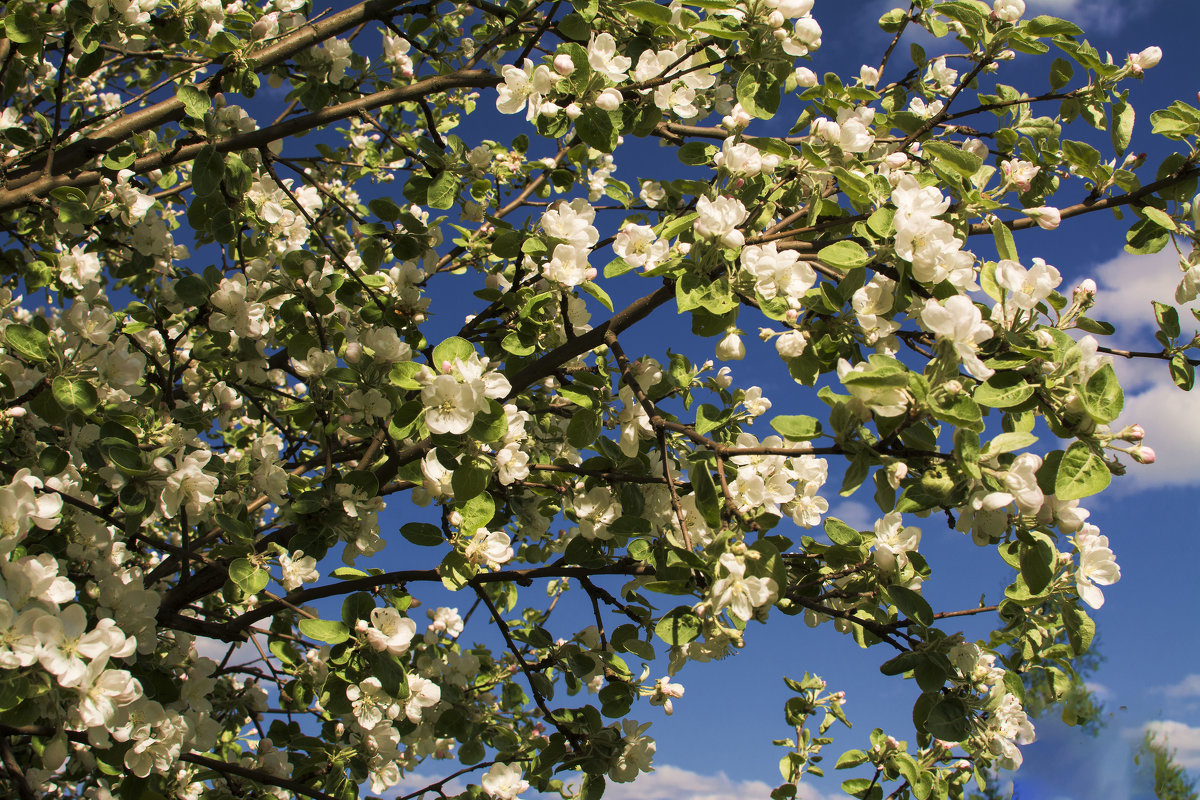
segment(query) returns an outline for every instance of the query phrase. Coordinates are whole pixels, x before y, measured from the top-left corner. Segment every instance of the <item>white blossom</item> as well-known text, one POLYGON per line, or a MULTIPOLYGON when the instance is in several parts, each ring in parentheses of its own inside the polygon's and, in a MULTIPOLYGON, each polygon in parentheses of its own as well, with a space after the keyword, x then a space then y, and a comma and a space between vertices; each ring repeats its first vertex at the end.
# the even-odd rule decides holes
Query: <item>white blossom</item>
POLYGON ((995 372, 984 365, 977 355, 978 344, 991 338, 994 333, 991 327, 984 322, 979 308, 966 296, 956 295, 939 304, 936 300, 928 299, 920 315, 921 323, 941 340, 949 342, 968 373, 982 381, 988 378, 995 372))
POLYGON ((1099 527, 1085 523, 1075 537, 1076 546, 1079 551, 1079 565, 1075 574, 1077 591, 1081 599, 1094 609, 1098 609, 1104 604, 1104 598, 1099 586, 1109 586, 1120 580, 1120 569, 1109 546, 1108 537, 1099 534, 1099 527))

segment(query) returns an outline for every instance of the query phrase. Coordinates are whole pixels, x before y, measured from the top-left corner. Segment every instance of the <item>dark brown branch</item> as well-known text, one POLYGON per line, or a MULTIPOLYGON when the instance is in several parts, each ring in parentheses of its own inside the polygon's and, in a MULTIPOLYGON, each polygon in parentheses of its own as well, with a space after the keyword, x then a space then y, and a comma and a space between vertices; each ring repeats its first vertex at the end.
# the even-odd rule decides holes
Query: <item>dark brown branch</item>
MULTIPOLYGON (((231 136, 213 142, 199 141, 179 145, 171 149, 139 158, 130 167, 135 173, 143 173, 190 161, 205 147, 211 145, 219 152, 231 152, 264 148, 272 142, 320 127, 379 107, 417 100, 425 96, 457 88, 488 88, 501 82, 500 78, 488 72, 476 70, 465 70, 431 77, 408 86, 391 88, 262 128, 231 136)), ((10 181, 8 190, 0 191, 0 212, 19 208, 61 186, 87 187, 97 184, 102 176, 102 171, 93 170, 73 175, 58 174, 21 181, 10 181)), ((56 174, 63 170, 56 167, 56 174)))

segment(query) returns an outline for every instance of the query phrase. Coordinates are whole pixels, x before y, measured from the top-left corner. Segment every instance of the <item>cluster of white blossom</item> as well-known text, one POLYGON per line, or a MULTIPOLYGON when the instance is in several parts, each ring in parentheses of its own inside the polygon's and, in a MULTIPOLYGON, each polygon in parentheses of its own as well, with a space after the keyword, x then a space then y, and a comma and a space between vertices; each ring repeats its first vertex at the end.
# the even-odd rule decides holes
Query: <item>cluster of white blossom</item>
POLYGON ((467 358, 456 358, 452 363, 448 361, 435 365, 437 372, 425 366, 417 377, 422 384, 421 399, 425 409, 425 426, 434 434, 464 434, 471 428, 476 414, 489 409, 488 399, 504 398, 511 390, 509 383, 498 371, 489 369, 487 364, 473 351, 467 358))
MULTIPOLYGON (((766 513, 782 516, 790 516, 795 523, 804 528, 810 528, 820 524, 821 515, 828 511, 828 502, 817 493, 827 480, 828 466, 826 460, 807 454, 792 456, 769 454, 736 455, 730 456, 730 462, 737 467, 736 476, 729 483, 729 491, 740 512, 753 514, 766 513)), ((743 431, 737 438, 734 449, 782 449, 785 442, 779 436, 769 436, 760 441, 752 434, 743 431)))

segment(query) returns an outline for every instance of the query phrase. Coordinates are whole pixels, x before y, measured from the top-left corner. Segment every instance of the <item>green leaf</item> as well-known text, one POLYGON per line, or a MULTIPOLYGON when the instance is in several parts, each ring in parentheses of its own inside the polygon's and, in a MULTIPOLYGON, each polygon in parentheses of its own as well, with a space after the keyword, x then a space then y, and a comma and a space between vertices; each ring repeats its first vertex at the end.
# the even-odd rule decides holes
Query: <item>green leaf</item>
POLYGON ((98 403, 98 396, 96 390, 88 383, 82 380, 56 376, 52 382, 52 390, 54 398, 63 409, 69 412, 77 412, 86 416, 91 414, 96 410, 98 403))
POLYGON ((212 293, 211 289, 205 280, 197 274, 186 274, 174 283, 174 290, 177 298, 191 308, 200 308, 207 303, 212 293))
POLYGON ((870 262, 871 257, 861 245, 850 241, 841 241, 828 246, 819 251, 818 258, 823 262, 833 267, 845 270, 860 268, 870 262))
POLYGON ((56 446, 48 445, 37 456, 38 465, 45 475, 49 476, 58 475, 70 464, 70 455, 64 450, 56 446))
POLYGON ((609 112, 603 110, 594 105, 588 105, 575 122, 575 128, 580 140, 592 147, 605 153, 610 153, 615 149, 619 132, 615 126, 609 112))
POLYGON ((350 638, 350 632, 346 625, 340 621, 304 618, 299 621, 298 627, 301 634, 311 639, 329 644, 338 644, 350 638))
POLYGON ((1063 605, 1063 620, 1073 652, 1077 655, 1084 653, 1089 650, 1095 634, 1095 623, 1083 610, 1073 605, 1063 605))
POLYGON ((951 144, 943 142, 931 141, 923 143, 922 148, 940 160, 948 164, 963 177, 970 178, 984 165, 982 159, 976 155, 963 150, 951 144))
MULTIPOLYGON (((894 8, 881 16, 877 23, 881 30, 889 33, 893 33, 899 30, 907 17, 907 12, 901 8, 894 8)), ((841 763, 839 760, 839 768, 841 763)))
POLYGON ((928 602, 918 593, 908 588, 897 585, 892 585, 887 588, 887 594, 900 613, 926 627, 931 627, 934 623, 933 610, 928 602))
POLYGON ((193 189, 197 197, 206 197, 219 191, 220 183, 224 173, 224 156, 211 145, 207 145, 199 152, 194 160, 192 170, 192 177, 193 189))
POLYGON ((633 0, 624 4, 620 8, 638 18, 660 25, 670 25, 672 18, 671 10, 648 0, 633 0))
POLYGON ((816 438, 821 435, 822 430, 821 423, 814 417, 802 415, 787 415, 775 417, 770 424, 773 429, 787 439, 794 441, 806 441, 816 438))
POLYGON ((432 524, 419 522, 409 522, 400 527, 400 534, 409 541, 419 546, 436 546, 444 544, 446 541, 440 528, 432 524))
POLYGON ((269 581, 269 573, 255 565, 247 559, 241 558, 232 562, 229 569, 230 579, 247 595, 255 595, 266 587, 269 581))
POLYGON ((1077 36, 1082 34, 1083 30, 1073 23, 1053 16, 1042 15, 1027 21, 1023 27, 1026 33, 1041 37, 1057 36, 1058 35, 1077 36))
POLYGON ((1073 76, 1073 68, 1070 62, 1062 58, 1056 58, 1052 64, 1049 75, 1050 85, 1053 90, 1058 90, 1067 84, 1073 76))
POLYGON ((438 569, 443 585, 451 591, 456 591, 463 588, 478 572, 478 567, 470 563, 459 551, 451 551, 444 558, 438 569))
POLYGON ((1195 372, 1194 368, 1187 356, 1183 353, 1178 353, 1171 357, 1169 364, 1169 368, 1172 379, 1178 387, 1185 391, 1189 391, 1194 387, 1195 372))
POLYGON ((1129 146, 1136 118, 1134 107, 1125 101, 1115 102, 1111 107, 1109 126, 1110 134, 1115 151, 1119 155, 1123 154, 1129 146))
POLYGON ((1146 217, 1160 227, 1170 231, 1179 231, 1177 223, 1172 217, 1163 211, 1152 206, 1143 206, 1139 209, 1146 217))
POLYGON ((1158 326, 1163 333, 1170 339, 1174 339, 1180 336, 1181 329, 1177 310, 1173 307, 1157 301, 1153 301, 1153 309, 1158 326))
POLYGON ((680 606, 665 614, 657 624, 655 629, 656 635, 668 644, 674 646, 681 646, 689 643, 698 637, 702 628, 701 621, 689 607, 680 606))
POLYGON ((396 362, 391 368, 389 375, 389 382, 403 389, 412 390, 419 390, 423 388, 423 384, 417 380, 416 376, 422 372, 423 368, 419 363, 411 362, 396 362))
POLYGON ((1123 407, 1123 392, 1111 363, 1102 367, 1089 377, 1080 395, 1080 399, 1089 416, 1098 423, 1107 424, 1118 417, 1123 407))
POLYGON ((827 517, 823 524, 823 528, 832 542, 839 545, 853 547, 860 547, 863 537, 861 532, 853 529, 837 518, 827 517))
POLYGON ((379 218, 388 222, 394 222, 400 218, 401 210, 399 206, 390 198, 386 197, 379 197, 369 201, 368 206, 372 213, 379 218))
POLYGON ((605 290, 600 285, 593 281, 587 281, 579 286, 582 290, 596 299, 610 312, 614 311, 614 306, 611 298, 605 290))
POLYGON ((443 170, 434 177, 427 190, 427 204, 432 208, 444 210, 449 209, 453 206, 459 185, 458 177, 453 173, 443 170))
POLYGON ((496 508, 495 501, 490 494, 485 492, 472 498, 465 503, 459 505, 459 510, 463 518, 461 530, 473 532, 488 525, 494 517, 496 508))
POLYGON ((997 221, 992 224, 991 228, 998 253, 1001 259, 1019 261, 1019 256, 1011 230, 1000 221, 997 221))
POLYGON ((456 501, 464 502, 483 493, 486 489, 491 473, 491 463, 481 458, 470 458, 454 470, 451 480, 451 485, 456 501))
POLYGON ((28 361, 41 362, 48 360, 52 351, 48 337, 41 331, 25 325, 13 323, 6 327, 4 333, 6 343, 14 350, 28 361))
POLYGON ((447 339, 436 346, 433 351, 432 367, 440 372, 442 364, 448 362, 452 364, 459 359, 466 361, 476 352, 471 342, 456 336, 447 339))
POLYGON ((593 444, 599 436, 602 427, 600 414, 594 411, 579 411, 573 415, 567 426, 567 439, 570 444, 577 449, 583 449, 593 444))
POLYGON ((1103 458, 1082 442, 1075 442, 1063 454, 1055 476, 1054 493, 1061 501, 1083 498, 1098 493, 1107 487, 1111 480, 1111 475, 1103 458))
POLYGON ((1035 393, 1035 387, 1025 382, 1024 378, 1017 372, 997 372, 984 383, 978 386, 973 395, 975 402, 993 408, 1008 408, 1020 405, 1030 398, 1035 393))
POLYGON ((1150 219, 1142 219, 1135 223, 1127 232, 1125 250, 1132 254, 1153 254, 1162 251, 1170 241, 1170 232, 1150 219))
POLYGON ((746 112, 760 119, 770 119, 779 110, 780 94, 771 74, 755 68, 748 68, 741 73, 736 86, 736 96, 746 112))
POLYGON ((963 701, 953 696, 944 696, 933 705, 925 721, 925 729, 930 735, 947 742, 960 742, 970 734, 971 727, 970 720, 970 713, 963 701))
POLYGON ((211 106, 211 99, 208 94, 193 84, 184 84, 177 87, 176 95, 183 105, 186 113, 189 117, 202 120, 211 106))
POLYGON ((1020 569, 1022 578, 1032 594, 1039 595, 1050 583, 1057 554, 1048 537, 1044 534, 1038 535, 1035 531, 1033 544, 1022 544, 1020 551, 1020 569))

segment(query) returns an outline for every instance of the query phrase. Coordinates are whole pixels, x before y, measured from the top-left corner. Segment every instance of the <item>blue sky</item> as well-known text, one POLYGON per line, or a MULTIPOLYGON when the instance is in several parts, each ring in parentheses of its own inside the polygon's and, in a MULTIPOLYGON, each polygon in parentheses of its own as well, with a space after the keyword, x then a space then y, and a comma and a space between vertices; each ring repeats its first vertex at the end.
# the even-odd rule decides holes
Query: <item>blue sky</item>
MULTIPOLYGON (((1051 718, 1038 722, 1039 741, 1025 748, 1025 768, 1012 777, 1022 800, 1083 800, 1094 797, 1123 800, 1153 796, 1145 777, 1138 775, 1131 756, 1145 726, 1154 725, 1177 751, 1179 761, 1200 778, 1200 655, 1194 609, 1200 605, 1200 527, 1196 489, 1200 478, 1200 395, 1182 393, 1171 384, 1161 363, 1117 363, 1128 394, 1122 423, 1141 422, 1160 458, 1154 466, 1135 466, 1106 493, 1084 502, 1111 543, 1122 569, 1122 582, 1105 590, 1106 605, 1095 613, 1103 662, 1090 682, 1106 709, 1106 728, 1094 739, 1051 718)), ((781 709, 788 695, 780 676, 815 672, 849 695, 846 710, 855 726, 834 747, 860 747, 874 726, 911 740, 910 714, 917 687, 879 674, 880 653, 863 651, 827 626, 812 631, 799 620, 780 616, 749 631, 747 648, 722 662, 690 665, 678 676, 688 690, 669 719, 658 708, 638 713, 639 720, 654 722, 659 771, 630 785, 611 786, 608 796, 623 800, 764 798, 779 779, 776 765, 782 751, 770 742, 789 734, 781 709)), ((1077 21, 1100 51, 1110 50, 1116 60, 1154 43, 1164 48, 1163 62, 1132 90, 1131 101, 1139 112, 1132 148, 1150 151, 1149 165, 1168 150, 1151 148, 1148 114, 1178 98, 1196 102, 1195 31, 1200 29, 1200 3, 1189 0, 1029 0, 1028 16, 1045 12, 1077 21)), ((1154 347, 1150 299, 1170 299, 1179 274, 1172 252, 1140 258, 1123 253, 1124 227, 1105 214, 1071 219, 1056 232, 1030 231, 1018 241, 1023 255, 1039 255, 1061 269, 1067 287, 1087 276, 1096 279, 1101 289, 1095 316, 1115 323, 1121 333, 1109 343, 1118 347, 1154 347)), ((922 547, 935 569, 924 590, 938 608, 973 606, 982 592, 998 598, 1005 582, 993 552, 980 550, 936 520, 926 520, 922 547)), ((872 22, 895 2, 817 2, 813 12, 826 33, 811 68, 854 77, 860 64, 877 59, 884 39, 872 22)), ((877 515, 869 498, 831 498, 832 514, 867 529, 877 515)), ((752 357, 734 368, 735 374, 763 376, 765 393, 778 404, 795 390, 774 368, 757 370, 752 357)), ((809 800, 838 796, 838 774, 810 781, 801 794, 809 800)), ((1024 78, 1006 78, 1020 88, 1043 89, 1047 61, 1038 61, 1024 78)), ((699 359, 711 357, 711 341, 687 344, 679 337, 677 348, 699 359)), ((638 165, 621 158, 615 177, 633 183, 638 165)), ((672 333, 670 327, 641 329, 650 353, 653 340, 672 333)), ((1106 133, 1073 132, 1072 138, 1091 138, 1107 153, 1106 133)))

